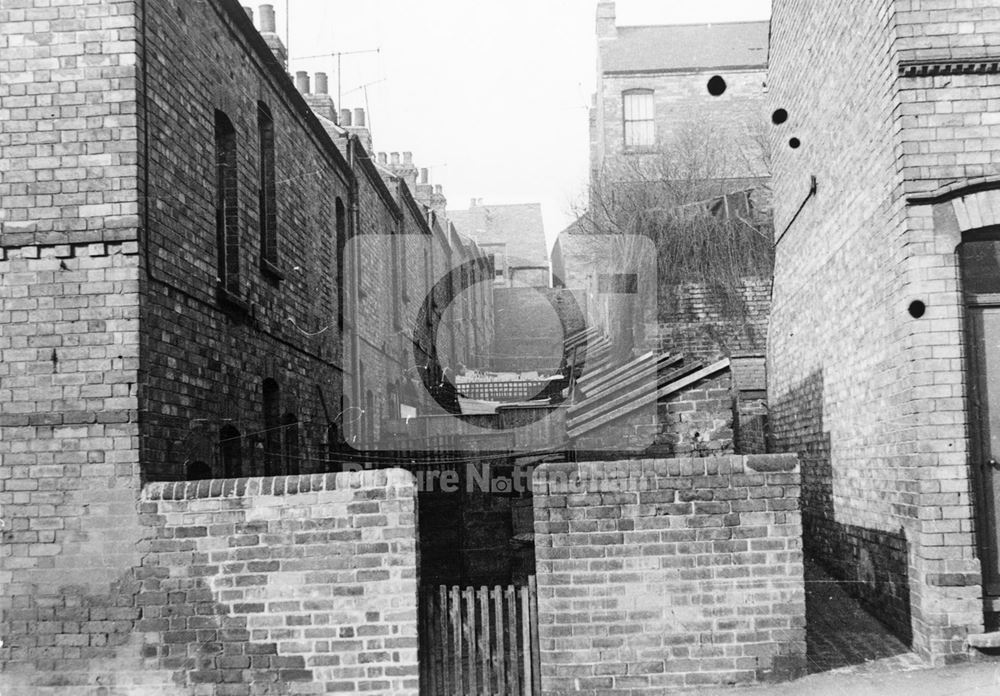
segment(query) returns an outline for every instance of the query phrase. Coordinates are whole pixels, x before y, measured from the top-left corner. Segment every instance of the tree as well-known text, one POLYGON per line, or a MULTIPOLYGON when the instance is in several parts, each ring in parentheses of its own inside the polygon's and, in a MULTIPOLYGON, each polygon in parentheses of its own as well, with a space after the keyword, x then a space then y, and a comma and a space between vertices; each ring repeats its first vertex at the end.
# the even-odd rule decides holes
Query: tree
POLYGON ((661 334, 671 335, 671 323, 684 324, 679 331, 698 332, 704 345, 714 345, 717 353, 763 346, 759 298, 762 286, 768 294, 774 263, 768 165, 761 129, 747 129, 746 137, 737 142, 712 133, 706 126, 689 122, 672 141, 649 152, 618 158, 593 175, 586 205, 581 208, 569 240, 562 240, 564 254, 595 268, 606 262, 596 250, 588 249, 587 236, 622 237, 622 254, 643 253, 637 245, 628 250, 626 240, 631 234, 654 241, 659 291, 656 312, 661 334))

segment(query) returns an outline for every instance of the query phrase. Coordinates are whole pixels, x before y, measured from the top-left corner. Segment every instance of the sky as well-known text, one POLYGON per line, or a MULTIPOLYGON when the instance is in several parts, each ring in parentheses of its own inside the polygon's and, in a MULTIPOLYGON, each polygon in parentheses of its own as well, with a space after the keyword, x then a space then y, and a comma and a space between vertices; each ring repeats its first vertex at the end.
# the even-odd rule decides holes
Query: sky
MULTIPOLYGON (((588 108, 595 84, 594 0, 271 0, 277 13, 277 29, 289 46, 289 71, 327 72, 335 102, 338 88, 336 52, 365 51, 341 56, 341 108, 366 107, 376 152, 413 151, 415 165, 429 168, 431 183, 442 184, 451 209, 466 209, 474 197, 488 204, 541 202, 549 243, 573 220, 573 211, 585 195, 589 153, 588 108)), ((770 0, 617 0, 617 24, 624 25, 761 20, 770 17, 770 0)), ((256 9, 259 1, 243 2, 256 9)))

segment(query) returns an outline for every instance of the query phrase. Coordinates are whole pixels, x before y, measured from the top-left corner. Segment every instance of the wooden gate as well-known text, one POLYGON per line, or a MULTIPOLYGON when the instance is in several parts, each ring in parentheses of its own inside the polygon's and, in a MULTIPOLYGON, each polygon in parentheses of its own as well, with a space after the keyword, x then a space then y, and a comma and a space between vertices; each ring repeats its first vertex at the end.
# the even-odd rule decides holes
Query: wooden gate
POLYGON ((420 604, 420 693, 429 696, 540 696, 540 684, 537 617, 537 590, 534 576, 530 576, 528 586, 458 587, 428 586, 423 589, 420 604))

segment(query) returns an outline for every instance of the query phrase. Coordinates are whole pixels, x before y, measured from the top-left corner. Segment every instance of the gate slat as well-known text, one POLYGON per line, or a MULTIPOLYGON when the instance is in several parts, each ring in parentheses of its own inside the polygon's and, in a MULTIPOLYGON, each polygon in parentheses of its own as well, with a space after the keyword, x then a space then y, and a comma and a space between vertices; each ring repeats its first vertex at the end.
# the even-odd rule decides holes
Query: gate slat
POLYGON ((468 689, 465 693, 469 696, 475 696, 478 690, 477 676, 476 643, 476 612, 473 587, 463 588, 465 615, 465 642, 468 659, 467 663, 468 689))
POLYGON ((487 594, 488 589, 484 586, 480 586, 477 591, 479 618, 479 639, 478 643, 481 692, 483 696, 491 696, 490 661, 490 631, 491 625, 487 594))
POLYGON ((465 696, 463 685, 463 675, 462 632, 461 609, 459 590, 458 586, 452 586, 450 594, 449 616, 451 620, 450 633, 454 650, 452 659, 454 668, 452 684, 452 696, 465 696))
POLYGON ((436 646, 435 667, 439 670, 437 679, 438 689, 432 696, 452 696, 451 677, 448 660, 451 653, 449 641, 448 620, 448 591, 446 585, 439 585, 437 593, 437 605, 436 622, 432 629, 438 631, 436 646))
POLYGON ((523 665, 524 692, 525 696, 535 696, 532 687, 531 658, 529 614, 528 587, 518 587, 517 591, 520 599, 522 644, 521 645, 523 665))
POLYGON ((518 656, 518 632, 517 609, 515 590, 514 586, 508 586, 504 589, 507 608, 507 614, 505 625, 507 632, 508 659, 510 683, 509 695, 514 696, 521 696, 521 681, 520 666, 518 656))
POLYGON ((539 634, 538 635, 537 581, 535 575, 530 575, 528 588, 529 594, 529 620, 528 624, 530 629, 530 661, 533 692, 537 696, 541 695, 540 653, 539 634))
POLYGON ((505 636, 503 616, 503 597, 499 586, 494 586, 491 591, 492 608, 494 613, 495 643, 494 665, 496 692, 499 696, 504 696, 508 693, 505 666, 505 636))

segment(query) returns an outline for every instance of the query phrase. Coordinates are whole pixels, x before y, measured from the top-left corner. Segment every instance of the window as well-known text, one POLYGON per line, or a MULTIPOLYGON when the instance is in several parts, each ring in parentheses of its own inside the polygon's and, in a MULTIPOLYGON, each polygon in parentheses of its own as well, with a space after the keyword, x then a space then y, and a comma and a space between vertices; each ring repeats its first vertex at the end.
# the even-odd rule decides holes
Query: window
POLYGON ((237 478, 243 476, 241 444, 241 436, 239 430, 228 424, 220 430, 220 454, 221 466, 224 478, 237 478))
POLYGON ((235 130, 229 118, 222 111, 215 111, 216 214, 217 268, 219 285, 228 292, 237 293, 239 288, 239 246, 236 159, 236 143, 235 130))
POLYGON ((647 149, 655 146, 654 112, 653 90, 631 90, 623 94, 624 126, 624 144, 626 149, 647 149))
POLYGON ((258 208, 259 216, 258 221, 260 236, 262 267, 266 270, 277 270, 278 252, 276 205, 275 156, 275 143, 273 119, 270 111, 265 104, 258 102, 257 120, 258 126, 258 208))
POLYGON ((336 231, 336 260, 337 306, 338 328, 342 330, 344 325, 346 282, 345 275, 345 253, 347 242, 347 235, 346 212, 344 204, 341 198, 337 196, 335 207, 336 231))
POLYGON ((281 425, 279 421, 280 391, 278 384, 272 379, 266 379, 263 384, 263 412, 264 434, 264 476, 274 476, 280 474, 281 440, 281 425))

